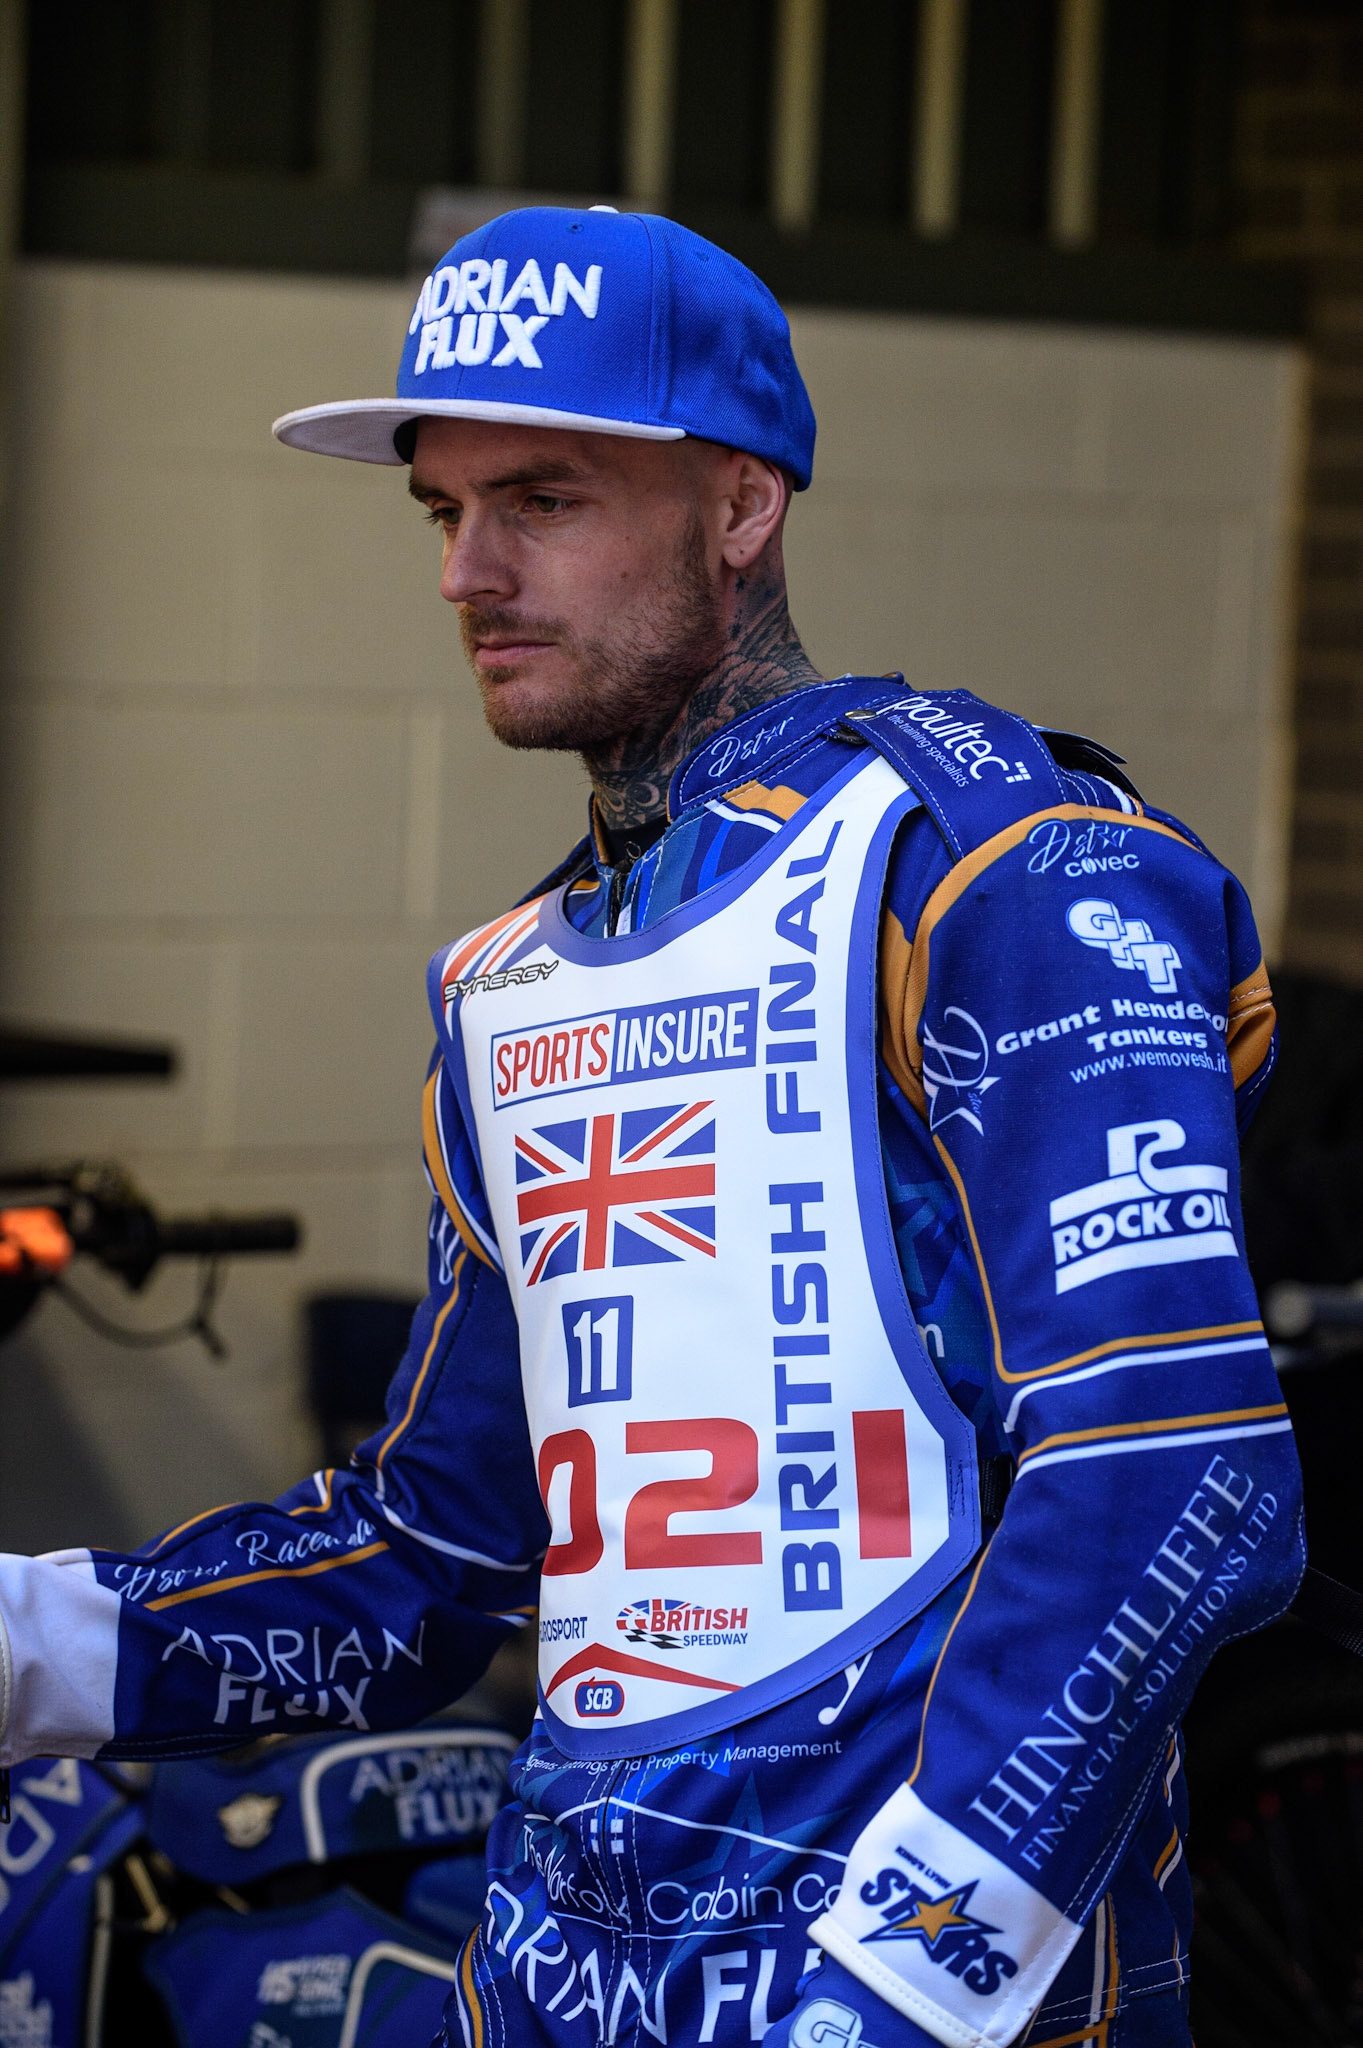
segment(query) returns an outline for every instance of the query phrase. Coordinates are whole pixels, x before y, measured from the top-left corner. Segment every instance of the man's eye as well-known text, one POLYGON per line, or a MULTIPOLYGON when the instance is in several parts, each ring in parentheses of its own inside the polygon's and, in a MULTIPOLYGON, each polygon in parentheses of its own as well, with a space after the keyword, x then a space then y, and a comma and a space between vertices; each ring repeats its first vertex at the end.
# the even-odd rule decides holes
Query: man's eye
POLYGON ((565 498, 548 493, 536 493, 529 496, 525 502, 528 508, 535 512, 546 514, 552 514, 566 509, 568 502, 565 498))
POLYGON ((458 515, 457 507, 449 506, 430 506, 425 510, 424 517, 427 524, 440 527, 447 530, 457 523, 458 515))

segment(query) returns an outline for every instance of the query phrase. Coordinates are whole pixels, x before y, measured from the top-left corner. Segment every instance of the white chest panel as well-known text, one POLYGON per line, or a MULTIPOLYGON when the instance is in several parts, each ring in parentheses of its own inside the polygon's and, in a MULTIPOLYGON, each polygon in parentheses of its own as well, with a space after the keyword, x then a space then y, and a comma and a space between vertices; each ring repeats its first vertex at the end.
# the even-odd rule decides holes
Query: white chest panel
POLYGON ((546 1716, 569 1754, 628 1754, 731 1724, 830 1676, 925 1604, 970 1557, 979 1537, 972 1434, 935 1377, 913 1325, 893 1249, 879 1149, 874 1069, 875 969, 881 886, 893 829, 913 800, 885 762, 863 755, 774 836, 769 852, 642 933, 595 941, 572 930, 554 894, 506 962, 540 975, 450 997, 451 1062, 474 1127, 494 1225, 519 1318, 525 1404, 553 1537, 542 1569, 540 1681, 546 1716))

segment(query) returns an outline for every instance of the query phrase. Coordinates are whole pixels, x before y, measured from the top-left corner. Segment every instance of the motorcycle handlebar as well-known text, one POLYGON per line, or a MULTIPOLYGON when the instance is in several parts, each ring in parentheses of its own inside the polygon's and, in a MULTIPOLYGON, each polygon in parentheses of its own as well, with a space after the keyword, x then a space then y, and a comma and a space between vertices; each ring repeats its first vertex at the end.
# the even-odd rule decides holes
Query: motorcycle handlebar
POLYGON ((1272 1335, 1289 1340, 1306 1336, 1311 1330, 1363 1328, 1363 1292, 1357 1287, 1310 1285, 1293 1281, 1277 1283, 1269 1292, 1265 1304, 1265 1320, 1272 1335))
POLYGON ((251 1254, 288 1253, 297 1249, 301 1240, 298 1219, 286 1213, 246 1215, 165 1218, 155 1221, 156 1250, 160 1256, 209 1256, 232 1257, 251 1254))

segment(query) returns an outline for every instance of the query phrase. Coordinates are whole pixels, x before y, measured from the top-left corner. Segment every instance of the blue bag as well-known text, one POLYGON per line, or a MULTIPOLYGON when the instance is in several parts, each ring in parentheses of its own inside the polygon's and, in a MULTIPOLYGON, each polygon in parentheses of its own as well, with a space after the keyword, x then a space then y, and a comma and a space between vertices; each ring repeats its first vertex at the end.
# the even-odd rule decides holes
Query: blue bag
POLYGON ((143 1963, 147 1975, 163 1996, 182 2048, 338 2048, 408 2048, 431 2040, 458 1968, 455 1949, 387 1914, 353 1891, 341 1889, 301 1906, 243 1916, 215 1910, 198 1913, 152 1946, 143 1963))
POLYGON ((475 1853, 433 1861, 420 1867, 409 1880, 403 1896, 402 1916, 460 1946, 482 1920, 487 1887, 486 1856, 475 1853))
POLYGON ((105 1773, 84 1761, 43 1759, 14 1771, 10 1823, 0 1827, 0 1969, 7 1969, 10 1950, 74 1858, 87 1857, 113 1820, 129 1811, 129 1803, 105 1773))
POLYGON ((391 1734, 345 1739, 325 1735, 292 1740, 243 1760, 210 1756, 158 1765, 146 1820, 149 1839, 181 1869, 209 1883, 237 1886, 290 1866, 399 1850, 426 1852, 480 1844, 505 1796, 507 1766, 518 1742, 505 1730, 447 1722, 391 1734))

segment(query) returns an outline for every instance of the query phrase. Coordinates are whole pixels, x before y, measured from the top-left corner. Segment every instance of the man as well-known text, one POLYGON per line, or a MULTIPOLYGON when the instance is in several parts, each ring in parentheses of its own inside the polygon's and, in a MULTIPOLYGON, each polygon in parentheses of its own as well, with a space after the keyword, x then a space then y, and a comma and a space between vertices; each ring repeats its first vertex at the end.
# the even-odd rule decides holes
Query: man
POLYGON ((776 303, 741 265, 671 222, 598 210, 528 209, 467 236, 421 289, 394 399, 316 406, 276 424, 294 446, 411 467, 411 489, 443 534, 443 576, 494 731, 511 746, 577 750, 593 780, 591 834, 537 892, 431 964, 437 1043, 424 1097, 432 1278, 380 1437, 274 1505, 218 1508, 137 1553, 0 1559, 5 1761, 42 1753, 166 1756, 291 1730, 399 1724, 446 1703, 538 1608, 543 1707, 490 1840, 488 1910, 463 1956, 446 2026, 463 2043, 697 2042, 1170 2044, 1185 2040, 1189 1894, 1177 1720, 1213 1647, 1283 1610, 1302 1568, 1297 1465, 1240 1247, 1235 1130, 1269 1073, 1272 1007, 1244 893, 1184 827, 1143 805, 1102 748, 899 678, 820 680, 789 621, 780 544, 789 493, 809 484, 815 426, 776 303))

